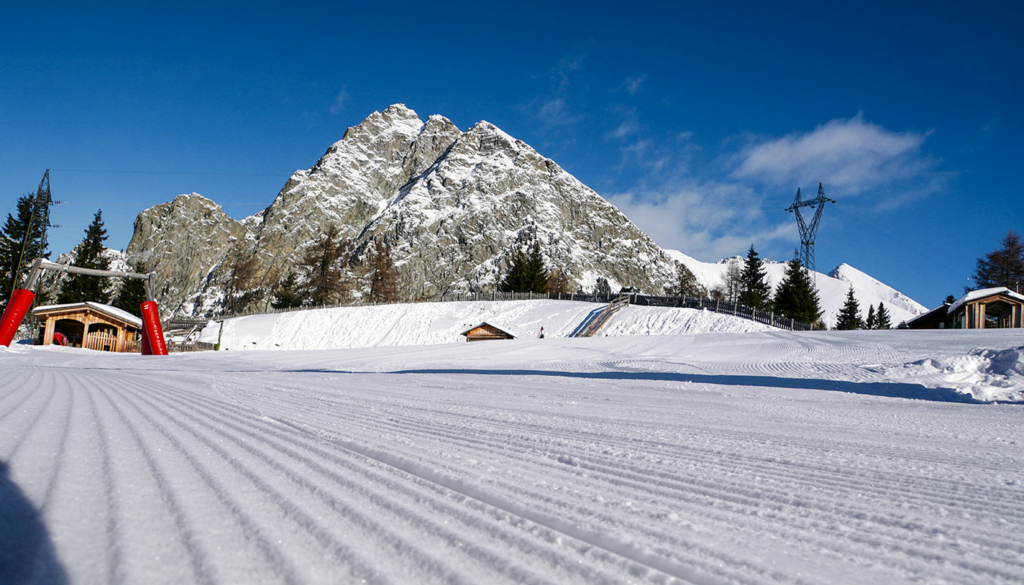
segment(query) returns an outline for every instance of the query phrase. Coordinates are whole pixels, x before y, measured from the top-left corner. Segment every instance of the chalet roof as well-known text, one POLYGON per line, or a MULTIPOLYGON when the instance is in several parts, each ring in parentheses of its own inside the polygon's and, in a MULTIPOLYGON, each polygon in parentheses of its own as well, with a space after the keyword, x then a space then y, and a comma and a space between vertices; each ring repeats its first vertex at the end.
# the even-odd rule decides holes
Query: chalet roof
POLYGON ((90 308, 96 311, 104 314, 110 317, 140 328, 142 327, 142 320, 134 315, 123 310, 109 305, 87 301, 87 302, 53 305, 48 305, 36 307, 32 311, 34 315, 43 314, 71 309, 79 309, 90 308))
POLYGON ((948 312, 953 313, 964 304, 976 300, 999 294, 1004 295, 1024 303, 1024 295, 1016 293, 1005 287, 995 287, 993 288, 981 289, 969 292, 949 306, 948 312))
POLYGON ((519 336, 517 334, 502 326, 496 325, 492 323, 484 321, 464 331, 459 335, 465 336, 469 334, 473 330, 486 325, 494 328, 506 334, 511 338, 515 338, 519 336))
POLYGON ((940 313, 943 316, 948 315, 950 303, 944 303, 943 305, 915 317, 906 321, 907 326, 920 321, 922 322, 939 317, 940 313))

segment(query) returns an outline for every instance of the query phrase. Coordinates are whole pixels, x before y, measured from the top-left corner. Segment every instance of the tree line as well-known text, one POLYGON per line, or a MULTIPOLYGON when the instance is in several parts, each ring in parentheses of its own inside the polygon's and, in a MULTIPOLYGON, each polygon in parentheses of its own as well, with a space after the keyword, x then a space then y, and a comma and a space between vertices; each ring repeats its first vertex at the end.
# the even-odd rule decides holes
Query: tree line
MULTIPOLYGON (((30 262, 38 258, 50 259, 50 253, 44 237, 47 226, 43 225, 45 198, 37 193, 22 196, 17 200, 15 213, 8 213, 0 234, 0 309, 5 308, 14 289, 22 286, 30 262)), ((146 300, 143 280, 125 279, 118 286, 105 279, 78 274, 69 274, 63 277, 56 291, 38 290, 34 305, 75 303, 87 301, 109 304, 141 317, 140 304, 146 300)), ((105 253, 107 234, 102 217, 102 210, 98 210, 86 230, 82 241, 72 252, 72 266, 109 271, 110 260, 105 253)), ((132 270, 145 273, 144 267, 136 266, 132 270)))

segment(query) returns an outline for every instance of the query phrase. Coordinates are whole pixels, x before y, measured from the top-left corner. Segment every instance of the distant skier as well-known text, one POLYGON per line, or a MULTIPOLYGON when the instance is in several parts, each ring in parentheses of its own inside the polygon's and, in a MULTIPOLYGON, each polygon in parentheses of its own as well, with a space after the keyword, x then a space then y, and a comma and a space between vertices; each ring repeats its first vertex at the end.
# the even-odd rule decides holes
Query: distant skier
POLYGON ((541 327, 538 337, 540 339, 544 339, 545 337, 545 332, 543 327, 541 327))
POLYGON ((66 346, 68 342, 67 338, 64 333, 58 331, 53 334, 53 343, 62 346, 66 346))

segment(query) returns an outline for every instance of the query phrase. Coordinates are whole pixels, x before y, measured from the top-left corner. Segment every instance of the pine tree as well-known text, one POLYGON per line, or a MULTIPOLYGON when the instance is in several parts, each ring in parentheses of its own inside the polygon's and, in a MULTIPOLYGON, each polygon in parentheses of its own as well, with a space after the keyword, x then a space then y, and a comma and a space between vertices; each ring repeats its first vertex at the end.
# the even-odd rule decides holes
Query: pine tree
POLYGON ((381 236, 375 240, 373 253, 371 259, 371 268, 369 297, 375 302, 393 302, 399 300, 400 295, 398 273, 394 265, 390 248, 381 236))
POLYGON ((847 297, 845 303, 837 317, 836 330, 855 330, 863 327, 864 324, 859 314, 859 304, 855 297, 852 285, 848 290, 847 297))
MULTIPOLYGON (((73 266, 101 270, 109 270, 109 259, 104 255, 105 247, 103 243, 107 238, 106 232, 102 219, 102 211, 98 209, 91 224, 87 227, 84 239, 75 250, 76 256, 73 266)), ((105 280, 95 276, 76 274, 70 274, 63 284, 58 299, 58 303, 75 303, 88 301, 106 303, 108 299, 105 280)))
POLYGON ((0 234, 0 303, 5 304, 13 289, 21 284, 21 277, 25 274, 26 268, 31 261, 40 257, 48 258, 49 254, 43 247, 42 240, 45 226, 41 225, 44 214, 40 197, 30 194, 19 198, 16 205, 17 217, 9 214, 0 234))
POLYGON ((891 322, 889 314, 887 310, 884 306, 884 303, 880 301, 878 308, 876 320, 876 329, 883 330, 891 329, 891 322))
POLYGON ((602 295, 607 296, 611 294, 611 288, 609 283, 607 279, 603 277, 597 277, 593 291, 593 295, 602 295))
POLYGON ((548 279, 547 271, 540 252, 539 245, 535 241, 528 255, 517 249, 513 252, 511 264, 505 277, 499 285, 499 290, 503 292, 531 292, 542 293, 546 291, 548 279))
MULTIPOLYGON (((147 301, 145 286, 145 281, 134 278, 124 278, 120 288, 110 304, 115 307, 126 311, 136 316, 141 318, 141 304, 147 301)), ((134 267, 134 272, 146 274, 148 270, 144 264, 138 263, 134 267)))
POLYGON ((979 289, 999 287, 1006 287, 1012 290, 1019 290, 1024 284, 1024 246, 1018 233, 1011 230, 1001 243, 1002 247, 998 250, 989 253, 983 258, 978 258, 974 280, 976 285, 979 289))
POLYGON ((741 275, 742 289, 739 298, 740 304, 760 310, 767 310, 771 302, 771 289, 763 263, 752 245, 750 246, 741 275))
POLYGON ((541 254, 539 244, 535 241, 528 257, 524 276, 527 289, 525 292, 542 293, 546 292, 548 277, 548 272, 541 254))
POLYGON ((779 285, 773 305, 776 314, 807 324, 816 324, 821 316, 818 294, 813 285, 807 271, 800 262, 799 257, 795 254, 793 259, 789 263, 783 280, 779 285))
POLYGON ((498 290, 502 292, 521 292, 525 290, 525 271, 527 260, 525 254, 517 248, 512 253, 509 268, 503 280, 499 283, 498 290))
POLYGON ((871 330, 876 329, 877 323, 874 306, 869 304, 869 308, 865 325, 867 329, 871 330))
POLYGON ((346 277, 346 272, 351 245, 349 241, 342 238, 336 225, 331 224, 307 251, 299 265, 304 281, 302 288, 304 296, 314 305, 324 305, 335 304, 348 300, 351 293, 351 284, 346 277))
POLYGON ((290 308, 299 307, 303 305, 304 300, 301 288, 298 283, 298 276, 296 272, 292 271, 278 283, 273 292, 273 299, 270 305, 276 309, 290 308))

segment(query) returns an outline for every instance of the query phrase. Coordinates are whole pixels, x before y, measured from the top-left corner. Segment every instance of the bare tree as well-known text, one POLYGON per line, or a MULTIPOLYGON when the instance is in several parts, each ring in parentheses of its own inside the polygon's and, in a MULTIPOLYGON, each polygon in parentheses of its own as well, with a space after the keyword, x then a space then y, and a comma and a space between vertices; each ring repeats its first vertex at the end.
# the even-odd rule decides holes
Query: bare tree
POLYGON ((370 263, 371 271, 369 297, 376 302, 392 302, 400 300, 399 277, 398 272, 393 262, 390 248, 381 236, 375 240, 370 263))
POLYGON ((547 283, 547 292, 557 294, 559 293, 566 294, 571 292, 569 277, 563 270, 555 269, 549 273, 547 283))
POLYGON ((311 244, 297 267, 304 278, 302 288, 305 296, 314 305, 325 305, 341 303, 349 299, 352 286, 347 274, 348 262, 351 251, 351 241, 342 238, 336 225, 332 224, 311 244))
POLYGON ((250 250, 245 242, 240 242, 232 248, 226 259, 227 279, 225 287, 225 297, 224 306, 229 311, 238 311, 243 309, 251 303, 259 300, 260 294, 256 286, 256 277, 257 261, 254 253, 250 250))
POLYGON ((744 289, 743 284, 742 271, 738 262, 729 261, 724 277, 724 283, 722 291, 724 300, 728 302, 737 302, 744 289))

